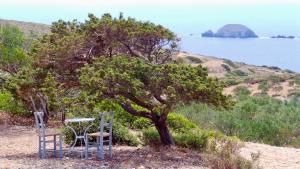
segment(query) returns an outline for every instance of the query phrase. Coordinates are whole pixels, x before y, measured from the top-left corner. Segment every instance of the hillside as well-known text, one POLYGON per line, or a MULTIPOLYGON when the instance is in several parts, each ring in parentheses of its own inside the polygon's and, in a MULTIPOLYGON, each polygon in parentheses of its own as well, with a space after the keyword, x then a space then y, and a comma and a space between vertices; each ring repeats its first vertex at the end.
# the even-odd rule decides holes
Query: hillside
POLYGON ((257 66, 245 64, 246 63, 233 62, 229 60, 212 57, 208 56, 198 55, 182 52, 178 56, 179 62, 185 62, 191 64, 195 66, 200 64, 203 66, 208 68, 209 75, 215 77, 221 78, 227 83, 227 87, 224 92, 226 94, 236 94, 239 90, 244 89, 249 89, 252 96, 256 95, 265 94, 277 98, 281 100, 290 100, 293 98, 300 96, 300 75, 288 70, 282 70, 277 67, 257 66))
POLYGON ((50 32, 50 26, 48 25, 38 23, 26 22, 21 21, 9 20, 0 19, 0 26, 7 25, 13 25, 19 27, 25 34, 26 35, 30 35, 32 31, 34 35, 39 36, 50 32))

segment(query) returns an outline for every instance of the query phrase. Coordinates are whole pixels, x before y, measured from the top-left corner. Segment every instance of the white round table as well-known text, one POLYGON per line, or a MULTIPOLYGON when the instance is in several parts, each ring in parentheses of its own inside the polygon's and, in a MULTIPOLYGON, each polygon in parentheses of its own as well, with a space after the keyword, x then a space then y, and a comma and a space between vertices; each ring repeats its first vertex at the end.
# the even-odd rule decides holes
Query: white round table
POLYGON ((82 135, 80 131, 75 132, 77 131, 71 126, 70 127, 70 123, 78 123, 80 127, 81 123, 87 122, 91 123, 96 119, 94 118, 73 118, 71 119, 66 119, 65 122, 67 128, 68 128, 73 132, 75 136, 74 141, 70 147, 68 151, 68 152, 73 151, 81 152, 81 157, 82 155, 83 157, 82 153, 84 152, 83 146, 82 148, 82 143, 81 145, 81 149, 79 150, 75 150, 75 146, 78 140, 81 139, 85 142, 83 143, 87 142, 85 140, 85 135, 87 131, 87 129, 91 127, 93 125, 91 124, 84 128, 84 131, 82 135))

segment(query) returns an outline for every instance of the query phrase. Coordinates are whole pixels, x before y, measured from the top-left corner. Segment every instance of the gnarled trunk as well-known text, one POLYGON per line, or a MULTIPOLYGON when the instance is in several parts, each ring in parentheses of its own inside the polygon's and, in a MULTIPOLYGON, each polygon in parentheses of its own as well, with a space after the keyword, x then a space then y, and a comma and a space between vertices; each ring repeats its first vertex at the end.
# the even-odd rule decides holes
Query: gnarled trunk
POLYGON ((175 145, 174 141, 168 129, 167 123, 166 120, 156 120, 158 121, 154 121, 155 126, 158 131, 158 132, 160 136, 161 143, 164 145, 170 146, 175 145))

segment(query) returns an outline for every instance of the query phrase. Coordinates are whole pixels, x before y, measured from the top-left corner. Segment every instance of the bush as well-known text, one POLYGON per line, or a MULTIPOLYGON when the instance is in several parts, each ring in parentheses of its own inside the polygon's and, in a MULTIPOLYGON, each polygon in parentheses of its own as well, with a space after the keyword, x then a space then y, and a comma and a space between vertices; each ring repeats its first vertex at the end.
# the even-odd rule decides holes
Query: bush
POLYGON ((234 68, 238 68, 238 66, 232 62, 233 61, 226 59, 222 59, 225 61, 223 62, 230 66, 234 68))
POLYGON ((243 86, 239 86, 237 87, 232 91, 236 94, 234 95, 238 96, 240 98, 248 96, 252 93, 251 92, 247 87, 243 86))
POLYGON ((222 67, 228 72, 232 71, 231 70, 229 66, 225 64, 221 64, 222 67))
POLYGON ((247 73, 240 70, 236 70, 232 71, 228 73, 225 74, 226 77, 231 77, 231 76, 235 77, 236 76, 241 77, 248 76, 248 74, 247 73))
POLYGON ((197 125, 193 123, 185 117, 184 116, 180 114, 170 113, 168 116, 167 123, 168 121, 169 128, 177 132, 180 131, 184 131, 192 129, 197 127, 197 125))
POLYGON ((23 104, 22 103, 16 100, 15 99, 11 93, 7 91, 4 91, 0 92, 0 110, 8 112, 14 115, 27 116, 33 115, 23 106, 23 104))
POLYGON ((300 85, 300 75, 296 75, 294 79, 294 82, 298 85, 300 85))
POLYGON ((153 125, 152 124, 152 123, 149 119, 141 117, 139 118, 137 118, 134 122, 133 120, 132 127, 136 129, 141 129, 148 128, 153 125))
POLYGON ((268 91, 271 86, 269 85, 267 81, 261 81, 263 82, 259 83, 258 89, 259 89, 264 93, 266 93, 268 91))
POLYGON ((240 70, 236 70, 232 71, 233 74, 237 76, 247 76, 248 74, 247 73, 240 70))
POLYGON ((199 58, 192 56, 187 56, 186 59, 187 59, 193 63, 200 64, 202 63, 202 60, 199 58))
POLYGON ((143 132, 143 138, 144 142, 146 145, 157 146, 161 144, 160 137, 158 132, 155 127, 149 127, 151 128, 144 129, 143 132))
POLYGON ((267 96, 260 96, 258 97, 247 97, 243 100, 239 100, 231 110, 220 110, 203 104, 195 103, 177 106, 174 111, 183 115, 193 122, 206 129, 215 129, 220 131, 226 135, 232 136, 236 136, 241 139, 247 141, 253 141, 265 143, 273 145, 282 145, 291 144, 296 146, 300 145, 297 138, 299 134, 300 114, 300 102, 296 100, 289 102, 283 102, 267 96))
POLYGON ((140 144, 140 143, 137 136, 130 132, 130 130, 126 127, 119 123, 115 123, 113 129, 113 138, 114 142, 120 144, 124 144, 132 146, 136 146, 140 144))
POLYGON ((183 147, 196 150, 201 150, 204 148, 205 148, 207 141, 209 137, 209 133, 207 132, 202 131, 199 129, 190 129, 192 130, 187 130, 184 132, 175 133, 174 136, 174 140, 177 146, 183 147))

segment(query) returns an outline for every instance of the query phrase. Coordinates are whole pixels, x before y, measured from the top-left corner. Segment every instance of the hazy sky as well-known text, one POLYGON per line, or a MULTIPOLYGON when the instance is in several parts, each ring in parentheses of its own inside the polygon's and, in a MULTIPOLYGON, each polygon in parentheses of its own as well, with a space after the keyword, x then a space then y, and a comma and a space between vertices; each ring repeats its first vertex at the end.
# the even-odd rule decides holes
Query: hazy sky
POLYGON ((48 24, 59 19, 69 20, 76 19, 83 22, 86 18, 88 13, 93 13, 100 16, 104 13, 110 13, 114 16, 118 16, 119 12, 123 12, 125 16, 131 16, 141 20, 147 20, 164 25, 180 35, 187 35, 191 33, 199 35, 202 32, 211 29, 214 31, 225 24, 230 23, 238 23, 243 24, 249 27, 261 36, 266 36, 278 34, 291 35, 295 35, 300 36, 300 0, 204 0, 143 0, 54 0, 0 0, 0 18, 44 23, 48 24))

